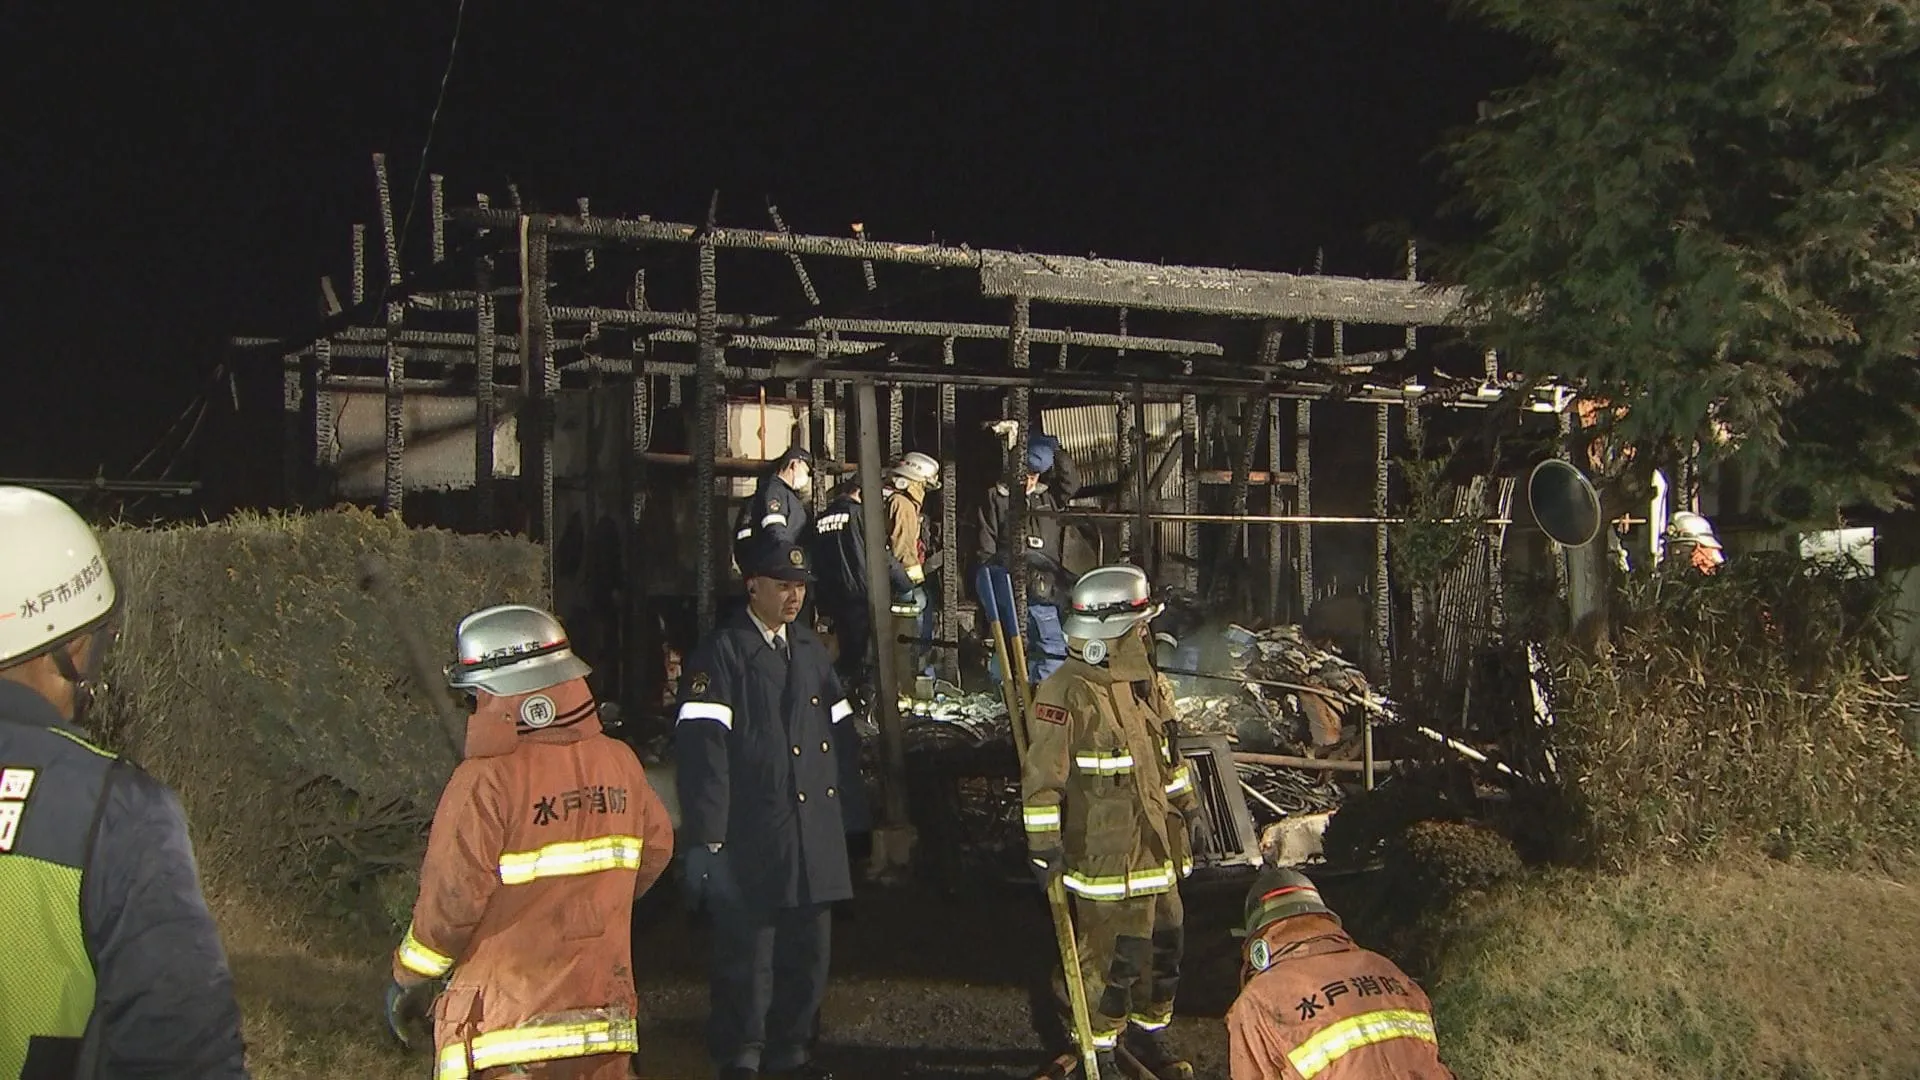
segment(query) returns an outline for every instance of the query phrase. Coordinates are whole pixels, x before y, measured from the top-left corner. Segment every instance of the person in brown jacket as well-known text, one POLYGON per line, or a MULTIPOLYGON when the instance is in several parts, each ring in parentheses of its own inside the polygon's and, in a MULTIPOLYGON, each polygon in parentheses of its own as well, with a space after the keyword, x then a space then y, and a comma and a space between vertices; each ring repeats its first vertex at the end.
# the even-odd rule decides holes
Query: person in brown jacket
POLYGON ((387 1004, 388 1025, 403 1044, 440 979, 446 982, 432 1006, 437 1080, 544 1078, 555 1080, 625 1080, 638 1043, 630 935, 632 901, 655 883, 673 856, 673 832, 667 812, 631 748, 603 734, 586 674, 557 619, 537 608, 511 604, 476 612, 460 622, 448 683, 467 694, 470 712, 464 757, 442 794, 431 828, 411 924, 394 955, 387 1004))
POLYGON ((1036 691, 1023 768, 1023 817, 1031 861, 1044 888, 1057 874, 1075 899, 1076 938, 1096 1057, 1104 1075, 1117 1075, 1114 1052, 1124 1032, 1130 1053, 1157 1076, 1170 1080, 1193 1073, 1163 1040, 1171 1021, 1184 947, 1183 911, 1177 883, 1193 867, 1185 822, 1198 806, 1185 761, 1176 761, 1165 730, 1172 704, 1149 659, 1146 626, 1159 609, 1152 603, 1145 574, 1125 564, 1091 570, 1072 589, 1072 612, 1065 621, 1068 658, 1036 691))
POLYGON ((939 463, 924 453, 907 452, 888 469, 884 497, 890 554, 902 565, 908 587, 906 592, 895 591, 890 607, 896 635, 913 638, 914 645, 901 644, 894 650, 896 681, 902 711, 910 711, 919 699, 915 689, 919 676, 930 673, 923 665, 934 625, 934 613, 929 601, 925 578, 936 569, 941 557, 929 550, 927 517, 925 507, 927 493, 942 487, 939 463))
POLYGON ((1227 1013, 1231 1080, 1452 1080, 1452 1074, 1440 1061, 1429 1000, 1419 986, 1391 961, 1354 943, 1305 874, 1269 866, 1260 872, 1247 898, 1241 993, 1227 1013))

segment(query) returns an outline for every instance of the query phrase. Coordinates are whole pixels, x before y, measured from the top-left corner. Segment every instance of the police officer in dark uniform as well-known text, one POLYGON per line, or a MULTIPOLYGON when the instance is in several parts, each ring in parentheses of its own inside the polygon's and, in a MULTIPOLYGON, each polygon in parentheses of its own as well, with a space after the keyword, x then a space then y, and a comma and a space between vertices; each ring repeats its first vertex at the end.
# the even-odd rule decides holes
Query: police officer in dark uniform
POLYGON ((769 473, 762 477, 753 495, 742 504, 735 518, 733 552, 736 564, 744 574, 760 557, 759 550, 801 543, 810 517, 805 497, 811 486, 813 462, 811 452, 794 444, 776 458, 769 473))
MULTIPOLYGON (((816 603, 830 621, 839 643, 839 658, 836 666, 844 686, 851 690, 868 686, 873 666, 871 613, 866 576, 866 554, 862 502, 857 481, 843 485, 817 518, 810 548, 818 581, 816 603)), ((905 595, 913 588, 902 562, 888 551, 888 572, 894 595, 905 595)))
POLYGON ((809 1059, 829 967, 831 904, 853 896, 846 834, 868 829, 866 795, 858 767, 860 741, 838 678, 817 635, 796 620, 813 576, 804 548, 786 544, 764 549, 747 570, 747 604, 704 640, 684 666, 675 735, 682 822, 679 842, 689 903, 712 913, 708 1050, 723 1080, 772 1075, 831 1080, 831 1074, 809 1059))
MULTIPOLYGON (((990 490, 978 513, 975 588, 984 611, 1000 619, 1011 637, 1015 632, 1010 574, 1018 571, 1027 574, 1029 680, 1037 684, 1063 665, 1068 645, 1060 623, 1059 604, 1066 599, 1075 579, 1063 567, 1065 520, 1055 517, 1023 516, 1023 537, 1011 537, 1008 532, 1009 485, 1003 481, 990 490)), ((1027 486, 1024 495, 1028 509, 1064 510, 1081 486, 1074 462, 1051 436, 1034 434, 1026 452, 1027 486)))
POLYGON ((65 502, 38 490, 0 486, 0 593, 9 605, 0 618, 0 938, 7 958, 0 965, 0 1078, 144 1077, 154 1080, 245 1080, 241 1023, 222 943, 202 896, 183 812, 171 791, 138 767, 89 741, 79 725, 84 718, 114 634, 119 599, 93 531, 65 502))

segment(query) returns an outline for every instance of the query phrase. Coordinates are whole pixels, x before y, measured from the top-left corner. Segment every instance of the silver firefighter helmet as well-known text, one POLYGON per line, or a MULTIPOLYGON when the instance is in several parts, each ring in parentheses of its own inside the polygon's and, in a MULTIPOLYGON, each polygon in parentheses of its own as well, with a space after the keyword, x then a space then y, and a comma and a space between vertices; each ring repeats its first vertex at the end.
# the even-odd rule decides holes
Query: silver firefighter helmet
POLYGON ((904 454, 888 471, 888 475, 899 480, 919 483, 930 489, 938 489, 941 485, 941 470, 939 464, 927 454, 915 451, 904 454))
POLYGON ((455 633, 455 661, 446 669, 449 685, 456 689, 477 689, 500 698, 532 693, 586 676, 592 669, 574 654, 564 629, 554 615, 535 607, 524 605, 499 605, 470 614, 459 623, 455 633))
POLYGON ((1070 610, 1062 627, 1069 638, 1106 641, 1117 638, 1135 626, 1159 615, 1164 605, 1154 602, 1147 577, 1140 568, 1125 563, 1096 568, 1081 576, 1072 589, 1070 610))
POLYGON ((1669 540, 1678 543, 1690 543, 1715 550, 1723 550, 1723 546, 1715 534, 1711 524, 1703 515, 1689 511, 1681 511, 1672 515, 1669 524, 1669 540))

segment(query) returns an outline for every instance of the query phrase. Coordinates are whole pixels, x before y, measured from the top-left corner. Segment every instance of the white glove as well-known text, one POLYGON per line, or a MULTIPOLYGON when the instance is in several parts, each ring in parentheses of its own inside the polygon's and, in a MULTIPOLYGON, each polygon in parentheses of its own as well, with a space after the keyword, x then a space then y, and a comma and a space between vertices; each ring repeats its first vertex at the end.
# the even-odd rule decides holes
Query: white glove
POLYGON ((991 430, 1000 436, 1006 448, 1011 450, 1017 442, 1019 434, 1019 421, 1011 419, 1003 419, 990 425, 991 430))

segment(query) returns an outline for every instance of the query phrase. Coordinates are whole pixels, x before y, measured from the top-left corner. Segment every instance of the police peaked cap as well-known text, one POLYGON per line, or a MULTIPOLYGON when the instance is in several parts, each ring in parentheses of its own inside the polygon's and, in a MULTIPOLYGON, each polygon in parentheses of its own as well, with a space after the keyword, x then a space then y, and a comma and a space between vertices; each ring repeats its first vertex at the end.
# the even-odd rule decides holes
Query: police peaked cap
POLYGON ((747 577, 759 577, 806 583, 812 582, 814 578, 811 567, 811 561, 805 548, 788 543, 780 543, 767 546, 760 551, 750 567, 743 568, 747 577))

